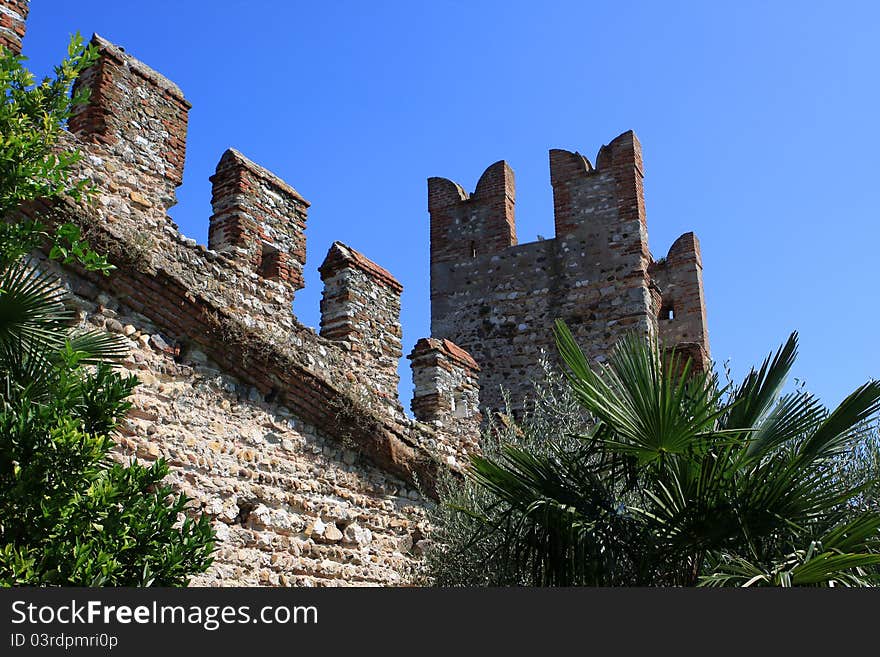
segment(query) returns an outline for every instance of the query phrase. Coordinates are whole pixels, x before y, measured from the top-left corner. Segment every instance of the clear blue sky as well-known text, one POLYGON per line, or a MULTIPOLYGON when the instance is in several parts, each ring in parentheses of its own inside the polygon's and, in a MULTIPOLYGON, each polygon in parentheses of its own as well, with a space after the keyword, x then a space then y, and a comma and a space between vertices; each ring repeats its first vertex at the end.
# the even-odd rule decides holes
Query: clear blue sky
MULTIPOLYGON (((70 32, 100 33, 179 84, 192 104, 185 181, 172 215, 186 234, 206 243, 211 174, 223 150, 232 145, 285 179, 310 201, 306 282, 293 307, 301 322, 317 327, 321 283, 316 270, 333 240, 342 240, 392 271, 403 283, 404 352, 429 331, 428 221, 425 178, 436 175, 452 178, 471 191, 486 165, 503 158, 516 170, 517 230, 521 243, 554 234, 547 154, 549 147, 581 150, 593 160, 599 147, 623 131, 634 128, 643 145, 650 245, 659 258, 679 234, 694 229, 702 243, 711 352, 718 363, 729 358, 737 379, 797 329, 802 343, 794 373, 828 404, 836 404, 859 383, 880 375, 878 267, 878 205, 880 2, 529 2, 499 1, 367 2, 34 0, 24 49, 37 73, 61 59, 70 32)), ((404 360, 402 392, 406 403, 411 388, 404 360)))

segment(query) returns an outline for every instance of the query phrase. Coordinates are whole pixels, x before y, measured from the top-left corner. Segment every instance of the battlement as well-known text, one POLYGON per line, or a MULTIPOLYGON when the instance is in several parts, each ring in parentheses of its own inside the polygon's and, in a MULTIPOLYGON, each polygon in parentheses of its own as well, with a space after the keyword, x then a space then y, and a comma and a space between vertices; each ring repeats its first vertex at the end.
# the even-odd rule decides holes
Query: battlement
MULTIPOLYGON (((557 236, 528 244, 516 243, 514 171, 502 160, 488 167, 471 194, 444 177, 428 179, 431 244, 432 337, 419 340, 410 354, 415 390, 412 419, 405 415, 397 393, 402 346, 400 316, 401 283, 388 271, 348 245, 333 242, 319 270, 323 284, 320 333, 300 324, 290 309, 295 293, 303 288, 308 202, 288 183, 234 149, 224 151, 212 179, 212 207, 207 248, 181 234, 167 213, 183 180, 189 103, 177 86, 109 41, 93 36, 100 59, 76 83, 91 90, 90 102, 75 109, 59 147, 82 151, 79 174, 95 183, 94 202, 35 202, 20 209, 27 215, 72 222, 117 267, 109 277, 42 260, 62 275, 83 324, 119 333, 131 349, 123 365, 142 379, 121 443, 125 456, 169 459, 172 485, 197 499, 217 530, 220 551, 207 583, 268 584, 400 581, 394 567, 415 557, 425 533, 416 520, 442 472, 460 467, 476 449, 484 410, 502 407, 501 386, 520 404, 537 375, 541 351, 555 354, 551 329, 556 318, 565 319, 590 358, 600 362, 625 331, 657 334, 707 367, 709 355, 699 243, 691 232, 676 240, 665 260, 653 261, 647 245, 641 146, 631 131, 600 148, 595 167, 579 153, 556 149, 549 153, 557 236)), ((0 44, 19 49, 29 4, 24 0, 0 0, 0 44)))
MULTIPOLYGON (((557 238, 594 233, 601 224, 622 225, 637 220, 642 226, 646 224, 642 180, 643 176, 641 146, 634 132, 627 131, 599 149, 596 168, 581 153, 552 148, 549 153, 551 183, 554 197, 555 234, 557 238)), ((517 245, 515 222, 515 181, 513 171, 507 162, 499 161, 487 168, 478 181, 473 194, 469 195, 462 186, 446 178, 428 177, 428 208, 431 218, 431 263, 454 261, 502 251, 517 245)))
MULTIPOLYGON (((298 323, 291 310, 294 293, 303 287, 308 201, 282 179, 234 149, 225 150, 212 177, 212 210, 207 248, 182 235, 166 213, 175 201, 175 189, 182 183, 189 104, 179 87, 116 45, 95 34, 91 43, 99 52, 98 61, 82 73, 75 86, 90 89, 89 102, 74 109, 61 147, 81 150, 80 174, 95 183, 95 202, 78 204, 70 200, 53 205, 51 216, 78 224, 98 250, 105 252, 117 269, 107 278, 70 266, 64 271, 74 293, 86 303, 141 319, 163 335, 160 351, 175 359, 207 358, 226 373, 251 386, 259 398, 277 400, 321 432, 356 445, 370 462, 405 481, 417 479, 429 491, 443 457, 428 446, 444 429, 426 426, 405 416, 398 395, 398 364, 402 354, 400 315, 401 284, 389 272, 349 246, 334 242, 320 270, 324 288, 320 335, 298 323)), ((27 3, 0 0, 0 15, 26 17, 27 3)), ((47 214, 44 202, 21 208, 25 214, 47 214)))
POLYGON ((461 186, 443 178, 428 178, 428 208, 431 219, 431 272, 432 336, 449 339, 469 351, 480 365, 481 406, 490 409, 502 408, 501 387, 507 388, 517 408, 530 390, 531 380, 540 375, 537 364, 541 352, 556 354, 551 328, 556 319, 565 319, 591 358, 602 361, 622 334, 633 330, 659 336, 673 344, 696 343, 701 367, 707 367, 709 355, 698 248, 686 248, 687 236, 683 236, 671 249, 668 266, 654 266, 648 243, 643 181, 644 173, 641 145, 634 132, 627 131, 600 148, 594 165, 580 153, 556 148, 549 151, 550 177, 554 202, 555 238, 517 245, 514 221, 514 176, 506 162, 495 163, 483 175, 474 194, 468 197, 461 186), (674 320, 660 320, 662 304, 679 306, 674 320), (653 265, 659 281, 653 281, 649 270, 653 265))

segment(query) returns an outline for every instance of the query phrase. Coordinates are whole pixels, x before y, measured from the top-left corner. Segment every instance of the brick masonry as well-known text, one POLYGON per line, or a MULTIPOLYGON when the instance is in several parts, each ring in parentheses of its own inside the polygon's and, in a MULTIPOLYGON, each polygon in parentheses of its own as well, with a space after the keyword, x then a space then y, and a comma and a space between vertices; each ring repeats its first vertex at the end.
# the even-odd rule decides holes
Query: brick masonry
POLYGON ((25 23, 29 10, 29 0, 4 0, 0 5, 0 45, 16 53, 21 53, 21 41, 25 33, 25 23))
POLYGON ((233 148, 223 154, 212 179, 212 213, 209 223, 208 248, 228 255, 264 278, 277 281, 284 284, 291 304, 295 291, 303 287, 303 270, 306 255, 305 232, 308 203, 295 190, 269 171, 251 161, 233 148))
POLYGON ((552 327, 555 319, 564 319, 592 361, 603 362, 618 339, 629 330, 660 337, 668 347, 687 353, 700 370, 709 366, 709 347, 702 284, 702 264, 697 238, 690 232, 677 240, 666 258, 655 262, 649 250, 643 187, 644 172, 640 142, 630 130, 600 149, 595 167, 579 153, 556 149, 550 151, 550 175, 554 198, 555 238, 517 245, 514 218, 515 189, 513 172, 504 161, 489 166, 470 196, 458 184, 443 178, 428 178, 428 205, 431 221, 431 332, 434 337, 448 339, 469 352, 480 366, 479 383, 482 409, 502 409, 502 387, 508 391, 515 411, 520 410, 535 378, 542 376, 537 364, 540 351, 555 355, 552 327))
POLYGON ((437 428, 437 436, 428 443, 437 452, 444 454, 446 462, 452 465, 466 463, 468 455, 478 451, 478 439, 482 415, 479 411, 479 367, 470 354, 448 340, 425 338, 418 341, 408 358, 412 361, 414 384, 414 394, 411 407, 416 418, 437 428))
POLYGON ((400 297, 403 287, 390 273, 353 249, 339 242, 334 242, 319 270, 324 286, 321 308, 320 335, 338 342, 350 357, 354 374, 359 381, 366 382, 367 392, 383 399, 400 411, 398 396, 398 364, 402 354, 402 333, 400 323, 400 297))

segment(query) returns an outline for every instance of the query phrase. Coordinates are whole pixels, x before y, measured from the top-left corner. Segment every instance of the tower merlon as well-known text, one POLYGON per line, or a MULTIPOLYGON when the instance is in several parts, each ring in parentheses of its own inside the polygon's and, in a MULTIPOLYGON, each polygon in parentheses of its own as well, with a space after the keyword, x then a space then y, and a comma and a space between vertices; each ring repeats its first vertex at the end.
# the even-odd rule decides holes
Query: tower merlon
POLYGON ((517 243, 515 224, 515 182, 513 169, 503 160, 490 165, 481 176, 472 195, 468 195, 461 186, 445 178, 433 177, 428 179, 428 207, 431 218, 431 262, 456 261, 475 257, 480 254, 499 252, 517 243))
MULTIPOLYGON (((646 223, 642 180, 644 175, 640 142, 633 131, 627 131, 599 149, 594 168, 587 158, 579 153, 560 149, 552 149, 549 154, 551 183, 554 197, 554 215, 556 236, 590 233, 598 222, 608 223, 609 217, 600 219, 599 215, 614 211, 614 221, 621 225, 637 219, 644 227, 646 223)), ((631 234, 635 231, 630 229, 622 231, 631 234)))
POLYGON ((702 268, 702 261, 700 244, 698 239, 694 232, 689 232, 682 235, 673 243, 668 252, 667 261, 671 263, 676 263, 693 260, 702 268))
POLYGON ((596 158, 596 169, 621 166, 633 166, 643 175, 643 165, 641 144, 634 131, 630 130, 618 136, 610 142, 600 148, 596 158))
POLYGON ((549 154, 551 185, 554 189, 558 186, 583 177, 587 175, 595 169, 589 160, 577 151, 573 152, 562 149, 550 149, 549 154))
POLYGON ((703 371, 708 369, 710 362, 709 342, 702 274, 702 261, 699 241, 693 231, 682 235, 672 244, 665 259, 650 264, 649 274, 654 285, 658 332, 661 340, 666 345, 691 358, 696 369, 703 371))
POLYGON ((470 199, 472 201, 484 201, 500 205, 509 202, 512 206, 515 202, 515 183, 513 170, 506 161, 502 160, 489 166, 481 176, 470 199))
POLYGON ((440 177, 431 177, 427 179, 428 187, 428 208, 429 212, 433 212, 468 199, 469 196, 460 185, 448 179, 440 177))

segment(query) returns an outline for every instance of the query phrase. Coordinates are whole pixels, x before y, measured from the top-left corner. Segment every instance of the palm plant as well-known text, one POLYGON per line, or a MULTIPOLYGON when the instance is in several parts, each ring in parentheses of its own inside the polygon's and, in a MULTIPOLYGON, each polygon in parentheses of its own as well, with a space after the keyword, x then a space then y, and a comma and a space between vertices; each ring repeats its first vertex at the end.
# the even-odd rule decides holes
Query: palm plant
POLYGON ((831 412, 806 390, 781 394, 797 352, 797 333, 737 386, 721 386, 715 374, 696 372, 672 350, 664 351, 657 342, 631 335, 620 342, 605 365, 593 368, 562 322, 556 324, 556 339, 573 395, 592 420, 573 440, 550 439, 540 451, 508 443, 495 455, 472 458, 470 483, 490 495, 493 503, 465 511, 478 520, 484 536, 492 536, 496 556, 508 572, 507 581, 538 585, 830 585, 856 586, 876 584, 880 570, 880 508, 855 503, 878 484, 875 476, 859 479, 841 475, 839 460, 862 443, 880 406, 880 381, 863 384, 831 412))
POLYGON ((75 357, 79 365, 93 364, 122 357, 126 352, 125 346, 117 337, 103 331, 82 331, 71 327, 76 313, 64 303, 66 291, 54 275, 38 269, 32 262, 22 259, 0 267, 0 383, 3 387, 4 400, 14 395, 17 388, 28 387, 31 400, 37 401, 48 393, 61 370, 59 366, 63 359, 75 357))

